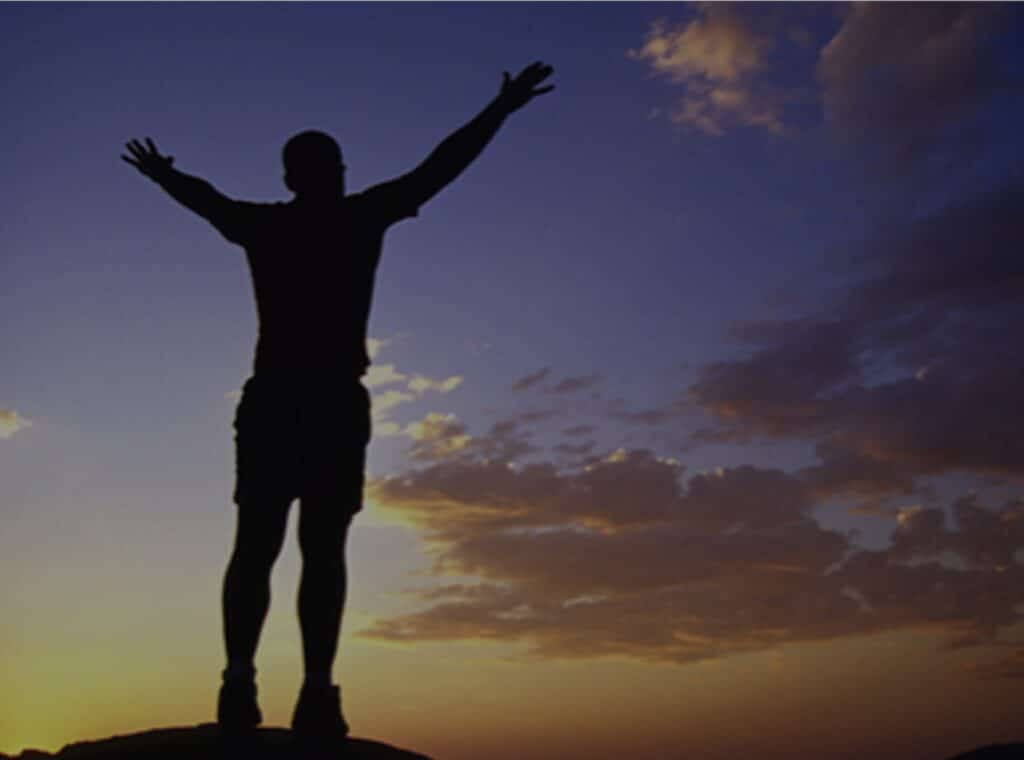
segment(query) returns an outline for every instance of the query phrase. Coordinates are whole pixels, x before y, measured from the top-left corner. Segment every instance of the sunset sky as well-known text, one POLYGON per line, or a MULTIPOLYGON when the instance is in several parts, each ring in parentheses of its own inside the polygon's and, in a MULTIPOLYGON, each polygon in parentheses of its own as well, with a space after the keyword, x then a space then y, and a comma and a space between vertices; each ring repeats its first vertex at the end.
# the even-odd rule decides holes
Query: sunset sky
MULTIPOLYGON (((503 76, 539 59, 553 66, 556 89, 514 114, 463 177, 386 236, 370 324, 374 415, 366 505, 350 534, 350 596, 336 671, 352 732, 449 760, 794 758, 937 760, 981 744, 1024 739, 1024 437, 1024 16, 1018 6, 935 4, 227 4, 0 4, 0 207, 0 753, 212 720, 223 660, 218 594, 234 530, 232 421, 258 327, 244 254, 119 159, 125 140, 149 136, 185 170, 237 199, 286 200, 279 149, 297 131, 320 128, 339 139, 353 192, 408 171, 497 94, 503 76)), ((290 529, 256 666, 266 724, 287 725, 302 675, 295 598, 300 558, 290 529)))

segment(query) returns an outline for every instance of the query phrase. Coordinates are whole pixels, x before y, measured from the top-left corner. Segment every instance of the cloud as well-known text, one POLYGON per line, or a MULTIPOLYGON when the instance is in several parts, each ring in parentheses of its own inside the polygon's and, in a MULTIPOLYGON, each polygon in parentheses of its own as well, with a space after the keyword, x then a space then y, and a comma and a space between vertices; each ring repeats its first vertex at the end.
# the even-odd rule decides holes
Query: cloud
POLYGON ((554 445, 552 450, 556 453, 565 457, 574 458, 584 457, 592 454, 596 446, 596 441, 591 440, 575 444, 563 442, 554 445))
POLYGON ((365 386, 369 388, 373 388, 389 384, 404 382, 408 379, 407 375, 396 371, 394 364, 371 364, 366 373, 362 381, 365 386))
POLYGON ((973 663, 968 669, 969 673, 985 679, 1017 679, 1024 678, 1024 647, 1016 647, 1008 654, 997 659, 973 663))
POLYGON ((800 475, 747 466, 694 474, 683 488, 679 464, 644 451, 617 450, 584 469, 563 472, 548 462, 514 468, 505 463, 468 459, 438 463, 370 484, 376 502, 410 516, 425 531, 437 578, 477 578, 477 583, 455 583, 409 591, 421 604, 418 611, 378 620, 361 635, 403 642, 472 639, 521 642, 537 657, 580 658, 613 655, 660 662, 685 663, 774 648, 783 644, 914 628, 944 629, 950 642, 985 642, 1019 619, 1013 608, 1024 600, 1024 565, 1002 565, 1011 545, 1024 544, 1018 525, 1020 504, 993 510, 974 503, 956 508, 965 517, 953 531, 915 513, 896 528, 899 536, 888 551, 866 551, 852 544, 849 536, 823 529, 813 518, 814 492, 800 475), (994 526, 1014 525, 986 560, 977 550, 994 543, 989 538, 994 526), (957 569, 927 558, 939 551, 960 561, 957 569))
MULTIPOLYGON (((695 437, 732 443, 768 439, 813 447, 814 461, 792 470, 744 465, 686 474, 679 462, 642 447, 600 452, 594 425, 560 425, 564 439, 545 450, 527 413, 504 418, 445 457, 424 457, 410 470, 371 482, 370 491, 381 508, 399 511, 421 529, 437 585, 411 592, 417 602, 413 612, 379 619, 362 635, 403 642, 478 639, 521 643, 533 656, 564 658, 617 656, 683 664, 796 643, 903 630, 940 632, 950 648, 990 645, 1020 620, 1024 596, 1024 500, 1010 497, 999 504, 963 490, 958 477, 931 491, 931 478, 983 474, 1006 486, 1024 479, 1024 448, 1013 411, 1024 406, 1024 275, 1018 257, 1024 246, 1024 182, 1015 181, 927 216, 880 228, 858 250, 858 277, 834 293, 827 308, 742 327, 733 357, 699 367, 684 400, 715 422, 695 437), (891 525, 891 538, 884 547, 859 545, 857 533, 828 530, 815 515, 839 496, 891 525)), ((467 434, 452 426, 441 438, 467 434)))
POLYGON ((514 382, 512 386, 512 391, 518 391, 525 390, 543 381, 550 373, 550 367, 545 367, 535 372, 522 377, 514 382))
POLYGON ((968 495, 954 502, 951 512, 957 529, 950 528, 944 510, 934 508, 906 510, 899 515, 898 526, 893 535, 890 556, 903 560, 936 559, 946 555, 956 555, 962 563, 972 568, 1003 572, 1015 565, 1015 553, 1024 546, 1024 501, 1011 501, 998 510, 987 509, 979 504, 976 496, 968 495))
POLYGON ((9 439, 19 431, 32 426, 32 421, 19 415, 16 410, 0 408, 0 438, 9 439))
POLYGON ((577 437, 592 434, 595 430, 594 426, 590 425, 575 425, 562 430, 562 433, 571 437, 577 437))
POLYGON ((673 121, 712 136, 721 136, 733 125, 757 127, 778 135, 784 131, 782 116, 784 98, 780 92, 765 83, 763 76, 769 65, 768 58, 774 46, 773 38, 755 30, 746 17, 730 4, 698 4, 695 18, 672 28, 663 19, 653 23, 641 48, 629 51, 629 57, 647 63, 655 74, 664 76, 683 90, 683 95, 671 117, 673 121))
MULTIPOLYGON (((361 382, 368 388, 372 390, 404 384, 404 389, 393 387, 373 393, 372 406, 375 433, 380 436, 389 437, 408 434, 409 427, 404 428, 389 418, 390 414, 398 406, 419 400, 429 391, 445 394, 457 389, 463 381, 462 376, 452 376, 438 380, 433 379, 419 373, 410 374, 399 371, 394 363, 380 364, 375 363, 370 365, 361 382)), ((368 339, 371 354, 375 355, 392 340, 368 339)))
MULTIPOLYGON (((597 373, 565 377, 553 385, 543 388, 546 392, 556 394, 569 394, 595 386, 601 379, 601 375, 597 373)), ((551 367, 545 367, 535 372, 524 376, 514 382, 510 388, 514 391, 521 391, 536 387, 546 380, 551 376, 551 367)))
POLYGON ((402 428, 398 423, 391 420, 384 419, 382 420, 375 420, 373 426, 373 435, 376 437, 394 437, 401 436, 405 433, 402 428))
MULTIPOLYGON (((585 526, 609 527, 638 524, 662 518, 678 494, 678 463, 658 459, 649 451, 614 452, 575 473, 560 472, 551 462, 529 463, 517 467, 508 459, 487 456, 490 452, 474 439, 474 456, 431 464, 425 468, 375 481, 371 486, 378 503, 408 512, 431 534, 457 535, 465 529, 486 524, 496 527, 506 527, 511 519, 522 527, 575 522, 585 526)), ((491 437, 511 436, 507 431, 495 432, 492 428, 491 437)))
POLYGON ((416 398, 412 394, 393 389, 388 390, 374 395, 372 401, 372 409, 375 420, 379 418, 383 419, 392 409, 401 404, 413 401, 416 398))
MULTIPOLYGON (((642 447, 598 449, 602 431, 558 417, 560 434, 544 449, 543 410, 506 416, 472 437, 455 418, 439 415, 423 428, 423 452, 406 471, 370 481, 370 495, 383 509, 398 511, 419 528, 432 565, 428 587, 412 590, 412 612, 379 618, 361 635, 402 642, 474 639, 520 643, 532 656, 563 658, 614 656, 681 664, 806 642, 895 631, 922 630, 943 634, 947 647, 990 646, 1020 620, 1024 602, 1024 500, 966 493, 960 476, 985 475, 1006 486, 1024 479, 1024 448, 1013 411, 1024 405, 1024 277, 1018 255, 1024 248, 1024 181, 1016 180, 931 214, 878 229, 857 249, 857 277, 833 293, 826 308, 742 326, 731 357, 699 367, 684 397, 664 407, 617 412, 654 424, 675 408, 699 411, 715 423, 695 436, 702 442, 783 441, 813 450, 814 460, 794 469, 741 465, 688 473, 679 462, 642 447), (883 547, 859 545, 857 532, 829 530, 817 515, 841 496, 875 521, 889 520, 891 536, 883 547), (929 492, 933 476, 946 479, 929 492)), ((523 378, 524 386, 558 387, 549 367, 523 378)), ((998 670, 991 662, 973 671, 981 678, 998 670)))
MULTIPOLYGON (((894 462, 884 460, 854 449, 847 448, 839 440, 829 439, 818 443, 816 447, 817 463, 802 470, 801 474, 818 499, 824 499, 836 494, 842 493, 865 497, 883 497, 894 493, 911 494, 914 490, 914 478, 894 462)), ((863 504, 858 507, 859 514, 886 513, 877 504, 863 504)))
POLYGON ((433 380, 422 375, 416 374, 410 378, 407 386, 409 390, 419 395, 429 390, 437 391, 441 393, 447 393, 455 389, 462 383, 463 379, 461 376, 451 376, 441 380, 433 380))
POLYGON ((471 440, 465 428, 454 415, 431 412, 421 420, 408 425, 404 432, 414 441, 409 453, 412 459, 434 461, 447 458, 465 449, 471 440))
POLYGON ((941 152, 946 160, 956 160, 956 154, 969 150, 978 138, 976 118, 985 102, 1008 83, 1008 75, 1001 65, 997 48, 989 41, 999 30, 998 23, 1003 11, 991 3, 856 3, 849 7, 840 29, 820 53, 818 72, 822 83, 825 118, 834 131, 850 143, 867 150, 877 168, 894 175, 917 169, 941 152))
POLYGON ((381 350, 391 343, 391 339, 380 339, 371 337, 366 340, 368 354, 371 359, 375 359, 381 350))
POLYGON ((600 374, 595 373, 593 374, 565 377, 549 390, 556 394, 565 394, 572 393, 590 388, 596 385, 602 379, 600 374))
POLYGON ((555 410, 536 410, 523 412, 494 422, 486 432, 478 435, 470 435, 464 424, 452 413, 429 412, 423 419, 409 423, 404 428, 392 422, 384 429, 383 435, 406 436, 412 441, 406 452, 414 462, 438 462, 455 458, 463 459, 475 457, 512 466, 518 460, 541 449, 530 441, 535 432, 527 426, 547 419, 557 414, 555 410))
POLYGON ((1024 200, 1024 183, 1016 181, 931 215, 883 230, 860 250, 864 276, 844 293, 837 294, 830 310, 743 330, 754 349, 742 356, 702 366, 688 392, 691 400, 717 418, 718 427, 701 431, 694 440, 744 442, 760 437, 816 442, 821 463, 805 473, 822 493, 847 491, 867 495, 908 490, 915 476, 960 471, 1016 477, 1024 476, 1024 447, 1013 415, 1005 413, 1024 404, 1024 276, 1018 253, 1024 246, 1024 219, 1018 214, 1024 200))

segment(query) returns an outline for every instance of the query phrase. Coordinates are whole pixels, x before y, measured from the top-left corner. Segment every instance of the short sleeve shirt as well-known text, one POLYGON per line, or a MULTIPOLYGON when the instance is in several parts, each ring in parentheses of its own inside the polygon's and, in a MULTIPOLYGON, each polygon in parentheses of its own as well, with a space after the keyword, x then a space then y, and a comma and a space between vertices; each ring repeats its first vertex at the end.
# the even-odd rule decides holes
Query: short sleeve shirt
POLYGON ((390 225, 419 213, 414 197, 398 179, 340 199, 330 204, 228 202, 208 218, 225 238, 244 247, 248 259, 259 320, 259 335, 254 358, 254 375, 281 372, 334 372, 357 377, 364 374, 369 364, 366 334, 376 271, 385 232, 390 225))

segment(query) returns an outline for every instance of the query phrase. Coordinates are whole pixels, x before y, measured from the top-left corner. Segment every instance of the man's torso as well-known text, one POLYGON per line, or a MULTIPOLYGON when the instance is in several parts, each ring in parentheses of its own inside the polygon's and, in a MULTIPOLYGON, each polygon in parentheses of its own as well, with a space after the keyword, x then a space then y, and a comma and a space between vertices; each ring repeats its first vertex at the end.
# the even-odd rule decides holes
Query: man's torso
POLYGON ((347 196, 329 208, 304 206, 298 203, 254 204, 256 215, 254 227, 245 243, 259 319, 259 333, 254 362, 254 373, 327 373, 358 377, 364 373, 369 363, 366 347, 366 333, 377 264, 380 256, 384 228, 371 213, 362 213, 360 196, 347 196))

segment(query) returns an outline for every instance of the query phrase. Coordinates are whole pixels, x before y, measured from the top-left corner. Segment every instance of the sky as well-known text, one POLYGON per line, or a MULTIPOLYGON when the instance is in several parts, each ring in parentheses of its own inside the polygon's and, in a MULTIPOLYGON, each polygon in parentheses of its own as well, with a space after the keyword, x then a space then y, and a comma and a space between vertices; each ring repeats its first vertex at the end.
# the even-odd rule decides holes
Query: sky
MULTIPOLYGON (((336 672, 353 732, 443 758, 725 758, 752 751, 765 758, 940 758, 986 743, 1024 739, 1017 723, 1024 694, 1024 453, 1017 412, 1024 401, 1024 140, 1024 25, 1018 6, 981 4, 6 4, 0 5, 0 87, 7 116, 0 124, 0 344, 0 753, 212 719, 222 665, 219 588, 234 530, 232 422, 258 328, 244 255, 118 158, 127 139, 149 137, 183 169, 240 200, 286 200, 279 149, 297 131, 321 128, 341 142, 352 191, 403 174, 496 96, 503 76, 539 59, 553 66, 556 89, 511 116, 482 155, 450 187, 386 235, 370 326, 374 437, 369 450, 366 506, 349 536, 350 594, 336 672)), ((266 723, 286 726, 302 675, 294 596, 299 565, 293 525, 273 579, 273 604, 256 663, 266 723)))

